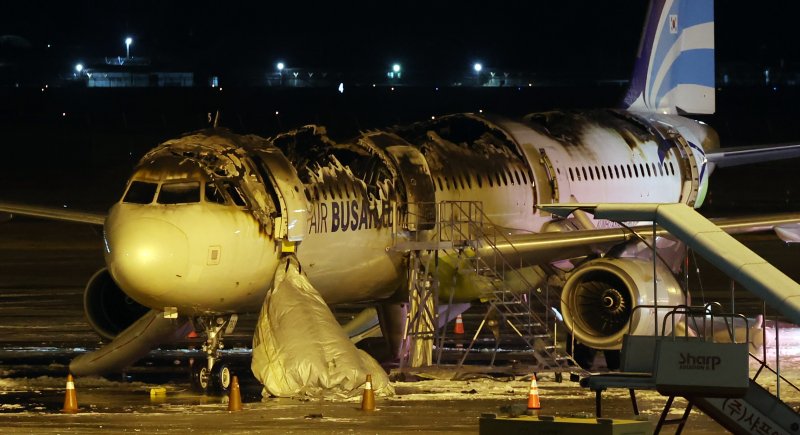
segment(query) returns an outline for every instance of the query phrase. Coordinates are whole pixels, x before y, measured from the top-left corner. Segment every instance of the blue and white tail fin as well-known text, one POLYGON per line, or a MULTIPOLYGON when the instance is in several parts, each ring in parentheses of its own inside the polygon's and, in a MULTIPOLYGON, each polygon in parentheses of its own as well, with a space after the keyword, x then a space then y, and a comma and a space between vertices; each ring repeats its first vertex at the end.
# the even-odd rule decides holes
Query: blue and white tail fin
POLYGON ((652 112, 673 114, 682 113, 707 114, 715 111, 714 29, 713 0, 652 0, 642 37, 630 87, 624 101, 625 108, 634 111, 652 112))

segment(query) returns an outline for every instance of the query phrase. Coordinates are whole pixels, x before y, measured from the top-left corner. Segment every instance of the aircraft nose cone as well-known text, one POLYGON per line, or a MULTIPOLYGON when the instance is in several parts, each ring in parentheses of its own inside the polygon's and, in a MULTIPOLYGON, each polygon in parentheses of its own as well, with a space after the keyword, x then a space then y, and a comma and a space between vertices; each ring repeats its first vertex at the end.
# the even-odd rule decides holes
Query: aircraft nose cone
POLYGON ((187 273, 189 256, 188 241, 186 234, 174 225, 161 219, 149 218, 139 218, 123 222, 107 230, 107 263, 112 276, 125 292, 141 302, 149 301, 152 297, 162 295, 171 289, 175 290, 185 279, 187 273))

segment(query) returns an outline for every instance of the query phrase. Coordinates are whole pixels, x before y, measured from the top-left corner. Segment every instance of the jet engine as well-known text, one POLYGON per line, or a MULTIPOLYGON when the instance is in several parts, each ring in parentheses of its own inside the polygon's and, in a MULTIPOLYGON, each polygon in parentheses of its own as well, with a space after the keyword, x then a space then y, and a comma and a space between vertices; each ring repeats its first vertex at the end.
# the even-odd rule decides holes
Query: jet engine
MULTIPOLYGON (((621 349, 623 335, 629 333, 636 335, 655 334, 656 324, 660 335, 663 320, 669 309, 661 308, 657 311, 652 308, 633 310, 637 305, 654 305, 653 278, 653 261, 644 259, 632 258, 603 258, 590 261, 571 273, 562 290, 561 307, 565 324, 577 341, 593 348, 607 350, 621 349)), ((662 306, 685 304, 687 299, 671 271, 659 262, 656 268, 657 305, 662 306)), ((666 333, 671 333, 672 320, 668 320, 666 333)), ((683 318, 679 316, 674 320, 677 325, 683 318)))
POLYGON ((89 323, 96 332, 105 340, 111 340, 146 313, 150 309, 135 301, 123 292, 113 279, 107 269, 103 268, 94 274, 90 279, 85 289, 84 296, 84 310, 89 323))

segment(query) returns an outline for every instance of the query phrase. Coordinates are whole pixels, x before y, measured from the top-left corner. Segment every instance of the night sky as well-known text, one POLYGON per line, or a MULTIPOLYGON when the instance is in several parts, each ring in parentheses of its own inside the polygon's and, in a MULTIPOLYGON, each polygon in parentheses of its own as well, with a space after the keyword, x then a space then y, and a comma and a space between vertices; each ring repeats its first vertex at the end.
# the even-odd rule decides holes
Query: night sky
MULTIPOLYGON (((22 50, 3 45, 4 56, 44 52, 67 70, 78 59, 126 54, 123 40, 129 35, 133 37, 132 55, 150 57, 156 65, 223 70, 230 68, 271 68, 279 59, 292 67, 323 67, 342 70, 382 69, 394 62, 401 62, 405 70, 446 71, 466 69, 476 60, 487 66, 517 71, 595 71, 601 76, 628 77, 647 5, 645 0, 576 1, 450 1, 428 2, 404 1, 339 2, 205 1, 95 1, 78 0, 66 2, 34 1, 4 2, 0 16, 0 35, 20 35, 33 45, 22 50)), ((716 0, 717 62, 737 62, 770 66, 800 61, 800 40, 793 29, 796 16, 790 2, 773 0, 750 3, 716 0)))

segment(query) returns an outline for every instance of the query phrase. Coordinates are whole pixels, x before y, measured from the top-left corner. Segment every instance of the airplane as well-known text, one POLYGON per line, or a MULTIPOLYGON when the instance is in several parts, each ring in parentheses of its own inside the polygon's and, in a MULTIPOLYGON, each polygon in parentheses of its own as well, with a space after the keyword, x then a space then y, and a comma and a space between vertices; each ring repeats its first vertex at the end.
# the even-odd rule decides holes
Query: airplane
MULTIPOLYGON (((436 204, 457 201, 478 202, 488 219, 487 229, 529 242, 518 249, 538 260, 531 267, 531 287, 554 281, 561 283, 561 311, 574 320, 567 324, 576 340, 593 349, 619 349, 624 332, 644 330, 630 310, 648 300, 644 290, 653 289, 652 259, 638 238, 608 239, 609 222, 584 214, 562 219, 537 207, 543 204, 598 203, 682 203, 697 209, 703 204, 714 167, 800 156, 800 145, 724 150, 713 128, 684 114, 714 113, 713 0, 654 0, 649 10, 634 74, 622 109, 536 112, 515 120, 488 114, 453 114, 408 125, 365 132, 345 143, 332 140, 323 126, 309 125, 269 138, 234 133, 216 126, 163 142, 141 158, 118 202, 104 215, 0 202, 2 212, 102 225, 106 266, 89 279, 84 296, 87 319, 100 336, 112 341, 99 350, 76 358, 69 368, 76 375, 100 374, 129 366, 154 347, 182 337, 193 329, 205 338, 206 364, 199 364, 194 378, 203 391, 224 391, 230 386, 230 370, 219 357, 224 337, 235 325, 238 314, 262 311, 281 284, 295 279, 295 288, 314 288, 326 305, 366 302, 376 306, 385 337, 402 337, 407 323, 397 307, 407 301, 408 253, 392 247, 432 230, 420 216, 438 220, 436 204), (588 306, 576 302, 583 297, 596 302, 588 306)), ((678 242, 660 253, 658 305, 681 305, 688 297, 676 275, 686 253, 678 242)), ((736 232, 781 228, 800 222, 799 214, 718 220, 720 226, 736 232)), ((448 301, 471 302, 488 296, 488 288, 466 278, 449 287, 448 301)), ((298 360, 313 357, 275 347, 271 357, 298 360)), ((284 325, 292 340, 308 342, 307 350, 319 346, 313 339, 284 325)), ((441 252, 442 261, 453 261, 453 252, 441 252)), ((263 343, 257 332, 253 348, 263 343)))

